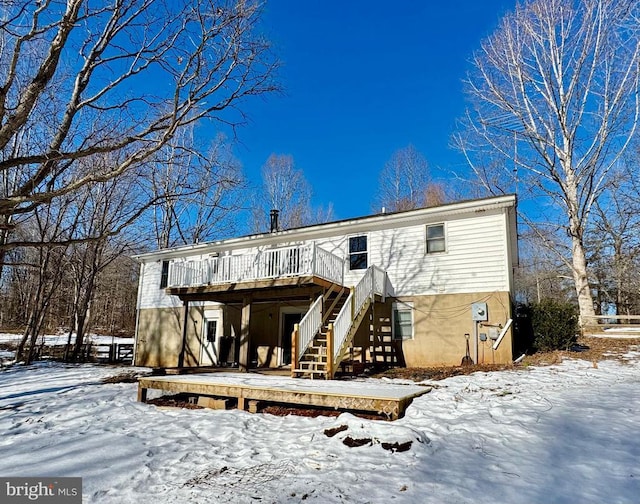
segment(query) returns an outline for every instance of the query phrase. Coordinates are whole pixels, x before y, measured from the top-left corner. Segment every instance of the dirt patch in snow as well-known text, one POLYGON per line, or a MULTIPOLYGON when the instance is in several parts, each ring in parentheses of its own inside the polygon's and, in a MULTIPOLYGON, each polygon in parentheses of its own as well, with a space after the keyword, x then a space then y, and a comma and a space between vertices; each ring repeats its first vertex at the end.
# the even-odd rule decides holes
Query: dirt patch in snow
POLYGON ((454 376, 471 374, 475 372, 482 371, 486 372, 491 371, 498 371, 508 369, 513 369, 514 365, 481 365, 459 366, 440 367, 418 368, 393 368, 373 375, 374 378, 395 378, 412 380, 418 382, 426 380, 440 380, 454 376))
MULTIPOLYGON (((292 415, 315 418, 320 416, 337 417, 342 413, 342 411, 330 409, 314 408, 305 408, 289 406, 273 405, 268 405, 259 410, 260 412, 277 416, 283 416, 292 415)), ((361 412, 350 412, 353 414, 361 418, 376 420, 385 419, 386 417, 379 415, 372 414, 361 412)))
POLYGON ((108 383, 112 384, 119 383, 134 383, 138 382, 138 379, 144 376, 148 376, 148 373, 143 372, 127 371, 102 379, 102 383, 108 383))
POLYGON ((268 405, 261 409, 260 412, 277 416, 283 416, 292 415, 315 418, 315 417, 324 416, 335 417, 339 416, 341 412, 335 410, 311 408, 301 408, 277 405, 268 405))

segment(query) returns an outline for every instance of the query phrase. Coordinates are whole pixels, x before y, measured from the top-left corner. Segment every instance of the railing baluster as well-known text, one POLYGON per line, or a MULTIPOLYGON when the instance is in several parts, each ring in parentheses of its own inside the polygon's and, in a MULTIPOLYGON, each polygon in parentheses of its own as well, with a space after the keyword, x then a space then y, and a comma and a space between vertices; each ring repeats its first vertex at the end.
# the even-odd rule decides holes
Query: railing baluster
POLYGON ((299 324, 298 335, 299 340, 297 345, 298 360, 300 359, 322 326, 322 305, 323 297, 321 294, 312 305, 309 310, 302 319, 299 324))
POLYGON ((228 255, 216 257, 207 257, 199 260, 177 261, 171 261, 169 276, 169 284, 174 287, 248 281, 305 275, 313 275, 343 286, 344 264, 344 259, 312 243, 301 246, 285 247, 258 251, 250 254, 228 255))

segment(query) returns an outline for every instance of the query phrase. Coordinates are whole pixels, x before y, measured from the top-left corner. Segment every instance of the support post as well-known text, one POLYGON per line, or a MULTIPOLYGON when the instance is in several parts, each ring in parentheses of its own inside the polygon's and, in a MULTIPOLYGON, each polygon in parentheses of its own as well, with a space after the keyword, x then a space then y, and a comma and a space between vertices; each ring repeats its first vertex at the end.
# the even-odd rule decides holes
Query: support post
POLYGON ((296 378, 297 374, 295 370, 298 369, 298 346, 299 328, 299 324, 295 324, 292 332, 291 349, 291 377, 296 378))
POLYGON ((178 367, 181 368, 184 366, 184 360, 186 348, 187 331, 189 308, 189 302, 185 300, 183 303, 184 308, 182 330, 182 344, 181 349, 178 360, 178 367))
POLYGON ((351 299, 351 308, 350 306, 351 312, 351 319, 352 323, 355 318, 355 287, 352 286, 350 289, 351 299))
POLYGON ((335 371, 334 368, 334 330, 333 325, 331 322, 328 326, 327 335, 327 362, 326 366, 327 372, 327 379, 333 379, 335 371))
POLYGON ((251 301, 252 301, 251 296, 245 296, 243 299, 243 303, 241 317, 240 346, 239 349, 239 370, 243 372, 247 372, 249 368, 249 357, 250 335, 249 331, 250 323, 251 301))
POLYGON ((147 388, 142 387, 142 385, 138 383, 138 389, 137 398, 138 402, 140 402, 145 403, 147 399, 147 388))
POLYGON ((474 341, 474 352, 473 363, 475 364, 479 364, 478 358, 479 356, 479 351, 478 330, 478 326, 479 322, 477 321, 473 321, 474 327, 473 335, 474 341))

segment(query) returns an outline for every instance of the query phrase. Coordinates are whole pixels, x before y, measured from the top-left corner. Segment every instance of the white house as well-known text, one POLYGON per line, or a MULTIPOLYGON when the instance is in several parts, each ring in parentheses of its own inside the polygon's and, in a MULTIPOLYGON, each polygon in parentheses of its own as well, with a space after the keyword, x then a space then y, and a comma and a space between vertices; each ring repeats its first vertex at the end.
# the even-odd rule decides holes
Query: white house
POLYGON ((209 366, 270 367, 291 366, 292 375, 331 376, 348 362, 419 367, 460 364, 466 354, 476 363, 503 363, 512 361, 512 313, 513 269, 517 262, 516 196, 508 195, 395 213, 388 213, 163 250, 136 256, 141 264, 135 358, 135 365, 158 367, 209 366))

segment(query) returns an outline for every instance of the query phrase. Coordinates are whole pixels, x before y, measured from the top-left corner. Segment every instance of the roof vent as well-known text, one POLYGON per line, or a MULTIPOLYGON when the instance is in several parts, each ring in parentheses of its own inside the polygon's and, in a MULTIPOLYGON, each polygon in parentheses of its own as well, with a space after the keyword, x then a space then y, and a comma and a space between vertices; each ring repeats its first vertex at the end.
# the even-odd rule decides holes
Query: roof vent
POLYGON ((278 231, 279 226, 278 222, 279 210, 273 208, 270 212, 270 232, 274 232, 278 231))

